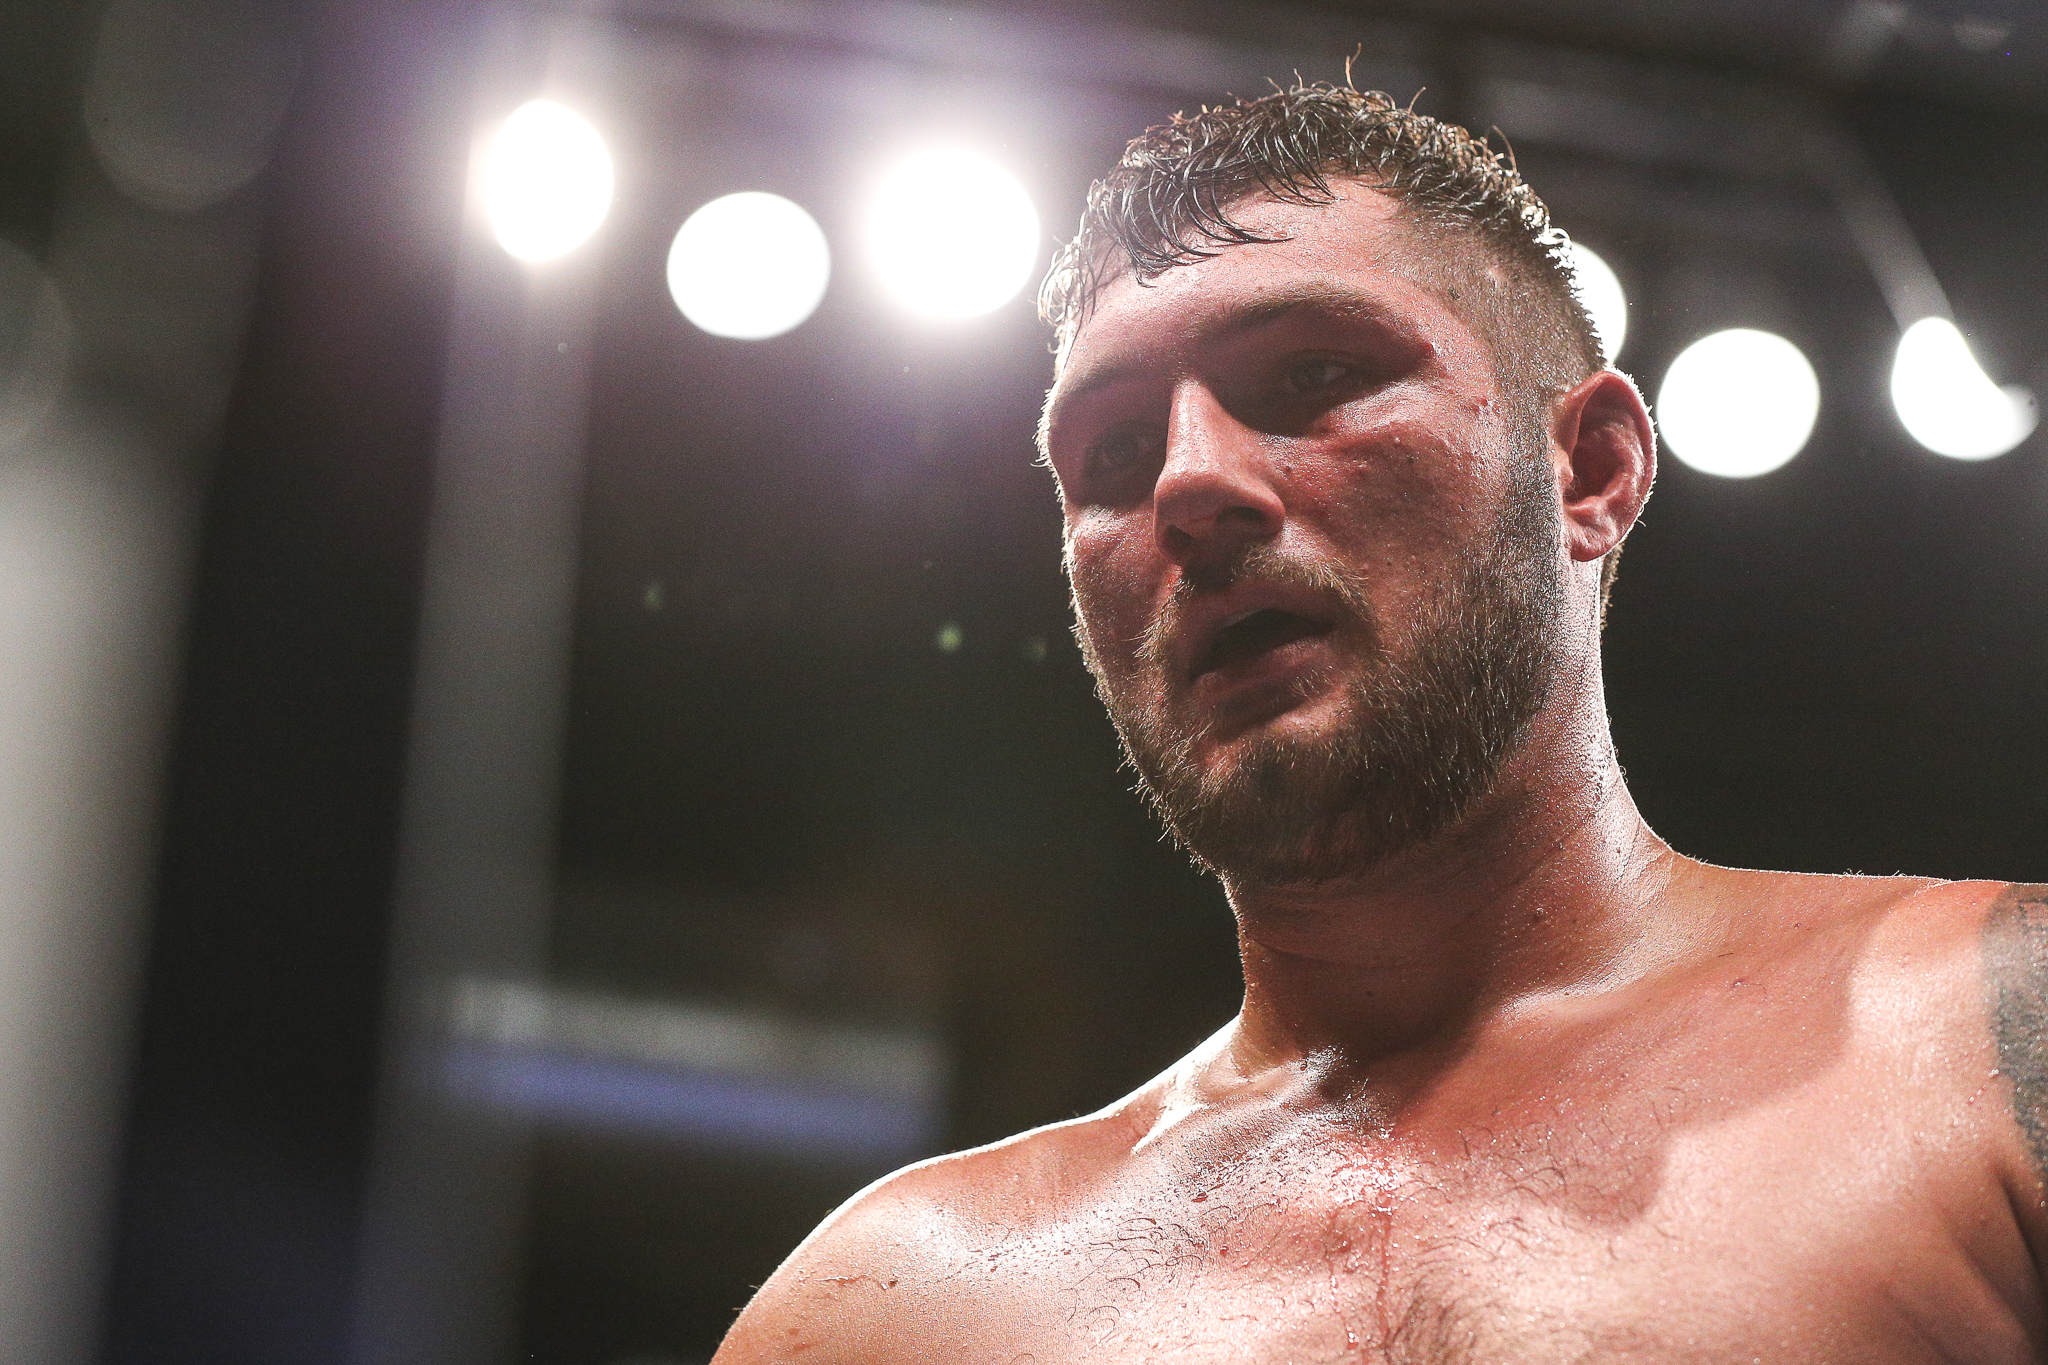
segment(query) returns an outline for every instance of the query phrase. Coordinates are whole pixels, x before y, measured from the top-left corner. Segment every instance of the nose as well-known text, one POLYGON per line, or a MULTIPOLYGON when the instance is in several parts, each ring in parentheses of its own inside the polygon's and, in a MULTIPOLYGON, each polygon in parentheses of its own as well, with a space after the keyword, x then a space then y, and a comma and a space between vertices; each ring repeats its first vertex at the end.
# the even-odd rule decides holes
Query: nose
POLYGON ((1247 544, 1276 537, 1284 526, 1285 508, 1262 435, 1236 419, 1205 385, 1191 380, 1176 389, 1167 426, 1165 458, 1154 489, 1155 529, 1160 550, 1184 569, 1229 563, 1247 544))

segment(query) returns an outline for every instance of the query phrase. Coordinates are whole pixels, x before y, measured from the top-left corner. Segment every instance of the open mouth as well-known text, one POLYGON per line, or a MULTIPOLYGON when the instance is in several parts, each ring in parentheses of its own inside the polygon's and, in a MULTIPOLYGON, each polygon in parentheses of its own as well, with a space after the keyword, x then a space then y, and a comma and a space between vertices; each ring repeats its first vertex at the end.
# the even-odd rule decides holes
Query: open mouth
POLYGON ((1325 634, 1332 628, 1331 623, 1318 621, 1277 608, 1263 608, 1240 614, 1225 621, 1191 670, 1190 680, 1212 671, 1229 668, 1249 662, 1296 641, 1325 634))

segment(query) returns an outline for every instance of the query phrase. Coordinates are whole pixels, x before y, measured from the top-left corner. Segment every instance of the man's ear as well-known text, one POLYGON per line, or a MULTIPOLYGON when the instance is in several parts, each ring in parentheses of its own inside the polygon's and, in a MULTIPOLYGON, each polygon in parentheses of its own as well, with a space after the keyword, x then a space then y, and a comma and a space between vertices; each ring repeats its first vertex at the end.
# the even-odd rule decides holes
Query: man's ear
POLYGON ((1655 472, 1655 439, 1651 420, 1643 399, 1629 379, 1614 370, 1604 370, 1585 379, 1557 399, 1551 412, 1551 434, 1561 498, 1566 544, 1574 561, 1597 560, 1620 543, 1636 520, 1650 492, 1655 472))

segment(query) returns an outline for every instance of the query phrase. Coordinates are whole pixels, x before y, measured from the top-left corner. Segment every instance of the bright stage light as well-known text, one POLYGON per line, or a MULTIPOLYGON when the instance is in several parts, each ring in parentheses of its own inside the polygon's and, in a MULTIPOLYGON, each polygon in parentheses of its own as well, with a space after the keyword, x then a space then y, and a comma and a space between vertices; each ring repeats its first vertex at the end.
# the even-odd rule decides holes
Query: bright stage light
POLYGON ((810 317, 823 297, 830 275, 830 250, 821 228, 804 208, 778 195, 752 191, 730 194, 706 203, 691 214, 676 234, 667 258, 666 275, 671 296, 686 319, 708 334, 739 339, 764 339, 788 332, 810 317))
POLYGON ((1666 445, 1683 463, 1703 472, 1729 478, 1751 478, 1779 468, 1800 452, 1811 433, 1819 408, 1819 387, 1813 368, 1796 345, 1776 334, 1750 329, 1729 329, 1698 340, 1679 354, 1664 378, 1656 404, 1658 423, 1666 445))
POLYGON ((613 193, 612 159, 600 135, 583 117, 553 101, 535 100, 520 107, 506 121, 486 155, 480 182, 486 216, 500 244, 511 256, 528 261, 542 261, 563 255, 589 238, 606 217, 613 193))
POLYGON ((988 313, 1014 298, 1030 276, 1039 252, 1039 218, 1028 194, 1013 176, 980 155, 956 149, 932 149, 899 162, 878 186, 867 223, 869 251, 886 291, 909 310, 933 318, 964 318, 988 313))
POLYGON ((1956 459, 1979 460, 1998 456, 2014 448, 2032 432, 2038 419, 2032 393, 2016 385, 1996 386, 1980 368, 1953 322, 1930 316, 1911 325, 1900 339, 1891 378, 1891 392, 1896 412, 1909 433, 1928 450, 1956 459))
POLYGON ((1578 297, 1590 316, 1602 347, 1603 359, 1611 363, 1621 350, 1627 332, 1628 306, 1625 292, 1616 274, 1599 255, 1581 243, 1574 241, 1570 243, 1570 256, 1578 297))

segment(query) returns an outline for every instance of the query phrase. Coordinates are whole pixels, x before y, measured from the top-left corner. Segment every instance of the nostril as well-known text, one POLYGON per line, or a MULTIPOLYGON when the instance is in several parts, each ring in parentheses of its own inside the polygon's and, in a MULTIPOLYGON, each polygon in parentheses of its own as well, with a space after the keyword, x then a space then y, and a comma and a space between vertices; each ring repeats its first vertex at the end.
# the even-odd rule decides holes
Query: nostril
POLYGON ((1185 564, 1220 553, 1231 553, 1236 546, 1278 535, 1283 518, 1271 510, 1248 503, 1235 502, 1209 508, 1185 505, 1170 509, 1161 506, 1157 520, 1158 543, 1166 555, 1185 564))

